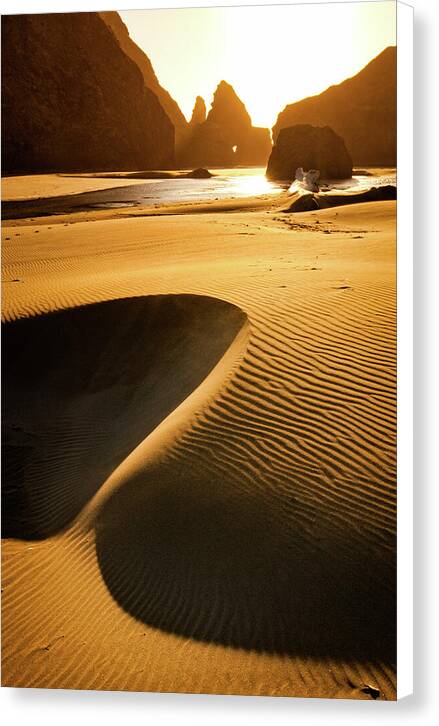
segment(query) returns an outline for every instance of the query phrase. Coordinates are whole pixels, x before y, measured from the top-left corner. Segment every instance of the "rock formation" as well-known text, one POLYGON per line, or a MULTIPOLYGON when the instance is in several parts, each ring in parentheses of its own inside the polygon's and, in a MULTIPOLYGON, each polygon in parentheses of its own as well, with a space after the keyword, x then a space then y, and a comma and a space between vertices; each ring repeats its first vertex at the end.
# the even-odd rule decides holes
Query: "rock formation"
POLYGON ((174 159, 174 128, 157 97, 146 85, 138 66, 124 51, 107 24, 98 13, 52 14, 2 16, 2 150, 3 174, 11 173, 162 168, 172 166, 174 159))
POLYGON ((231 85, 222 80, 215 91, 212 105, 207 117, 207 122, 211 124, 215 124, 219 126, 229 141, 234 145, 252 126, 250 117, 243 102, 239 98, 231 85))
POLYGON ((331 179, 350 178, 352 174, 352 160, 347 150, 343 139, 339 136, 329 127, 315 127, 310 125, 303 124, 281 129, 269 159, 266 174, 267 178, 290 182, 295 179, 296 170, 301 167, 306 171, 313 169, 319 170, 321 179, 331 179))
POLYGON ((226 139, 220 127, 206 121, 205 123, 196 125, 193 129, 186 143, 177 156, 177 162, 180 167, 187 168, 198 166, 203 167, 227 167, 232 166, 236 163, 235 156, 232 146, 226 139))
POLYGON ((190 126, 192 127, 205 122, 206 120, 206 107, 204 99, 200 96, 197 96, 193 110, 190 122, 190 126))
POLYGON ((272 144, 269 129, 260 127, 251 127, 237 146, 235 158, 235 163, 244 166, 265 166, 272 150, 272 144))
POLYGON ((349 192, 336 194, 332 193, 309 193, 301 194, 296 192, 293 196, 293 200, 288 208, 282 211, 288 213, 298 213, 347 205, 373 201, 381 201, 396 200, 397 196, 397 190, 395 186, 391 185, 384 185, 386 186, 376 187, 356 193, 349 192))
POLYGON ((150 89, 157 97, 162 107, 168 116, 174 126, 176 146, 187 136, 188 124, 185 117, 177 103, 165 89, 160 85, 150 60, 147 56, 130 37, 128 30, 117 12, 101 12, 99 15, 113 32, 122 50, 136 63, 142 74, 146 87, 150 89))
POLYGON ((328 125, 344 139, 355 165, 376 166, 396 166, 396 46, 387 48, 355 76, 327 89, 322 93, 287 106, 279 115, 276 124, 273 128, 273 138, 276 143, 280 129, 298 124, 328 125))
MULTIPOLYGON (((190 120, 192 131, 186 143, 178 157, 179 163, 183 166, 210 166, 265 165, 271 150, 271 142, 269 130, 252 126, 250 117, 243 103, 239 98, 231 85, 222 80, 215 92, 212 106, 204 122, 190 120)), ((193 119, 202 119, 202 99, 198 97, 194 108, 193 119)))

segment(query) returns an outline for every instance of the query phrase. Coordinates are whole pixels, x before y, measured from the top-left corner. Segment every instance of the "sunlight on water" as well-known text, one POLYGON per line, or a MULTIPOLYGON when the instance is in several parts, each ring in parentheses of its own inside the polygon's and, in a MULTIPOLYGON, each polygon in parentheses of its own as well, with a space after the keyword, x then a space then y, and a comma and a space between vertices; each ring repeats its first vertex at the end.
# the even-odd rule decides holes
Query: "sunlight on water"
POLYGON ((368 173, 369 174, 354 173, 351 179, 330 183, 330 188, 351 191, 360 192, 369 189, 373 186, 377 187, 381 186, 390 185, 396 186, 396 169, 375 169, 368 173))
MULTIPOLYGON (((175 201, 181 202, 186 201, 199 201, 231 199, 278 194, 286 188, 280 184, 267 180, 265 176, 265 167, 212 169, 213 176, 209 179, 191 179, 163 180, 153 186, 149 186, 146 190, 150 200, 166 202, 175 201)), ((129 193, 133 196, 133 188, 129 193)))
MULTIPOLYGON (((335 191, 354 192, 363 192, 373 187, 377 187, 389 185, 396 186, 396 169, 375 169, 370 171, 368 170, 364 173, 354 173, 352 178, 339 180, 319 180, 319 192, 335 191)), ((290 194, 300 191, 308 191, 306 187, 295 179, 288 190, 290 194)))
MULTIPOLYGON (((36 206, 33 213, 43 210, 47 213, 49 209, 66 212, 75 208, 106 209, 114 209, 126 207, 157 207, 163 204, 199 203, 229 200, 238 200, 267 197, 271 199, 287 191, 288 185, 266 180, 264 167, 246 167, 248 168, 213 169, 211 178, 204 179, 182 178, 144 180, 137 184, 120 187, 116 179, 114 188, 88 191, 78 194, 79 186, 76 193, 54 198, 55 207, 51 206, 50 199, 34 199, 32 203, 36 206)), ((361 192, 374 186, 396 185, 396 169, 358 169, 351 179, 332 181, 323 181, 320 186, 320 192, 341 191, 361 192)), ((18 200, 10 203, 16 207, 7 214, 18 214, 17 205, 23 203, 18 200)), ((295 185, 289 188, 291 193, 296 191, 295 185)), ((25 210, 28 215, 29 200, 25 210)))
POLYGON ((227 195, 244 197, 249 196, 279 193, 283 189, 280 185, 267 180, 263 172, 257 175, 248 175, 229 177, 225 182, 223 187, 219 187, 218 191, 222 193, 227 191, 227 195))

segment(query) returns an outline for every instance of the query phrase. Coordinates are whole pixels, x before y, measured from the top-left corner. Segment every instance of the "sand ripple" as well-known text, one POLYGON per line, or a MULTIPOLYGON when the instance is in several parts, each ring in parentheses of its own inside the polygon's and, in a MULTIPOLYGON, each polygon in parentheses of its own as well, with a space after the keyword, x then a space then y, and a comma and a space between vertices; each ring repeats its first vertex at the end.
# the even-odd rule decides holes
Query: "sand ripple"
POLYGON ((370 698, 363 685, 374 683, 386 699, 395 697, 396 358, 393 203, 384 202, 323 212, 302 219, 303 229, 294 232, 260 213, 95 222, 46 231, 43 241, 31 244, 35 230, 29 227, 5 249, 8 279, 25 280, 9 286, 5 312, 16 369, 5 361, 12 394, 6 397, 7 444, 18 451, 10 458, 7 519, 15 538, 4 546, 4 681, 14 685, 370 698), (75 357, 79 341, 87 341, 86 355, 75 357), (34 377, 27 386, 28 361, 35 361, 34 377))

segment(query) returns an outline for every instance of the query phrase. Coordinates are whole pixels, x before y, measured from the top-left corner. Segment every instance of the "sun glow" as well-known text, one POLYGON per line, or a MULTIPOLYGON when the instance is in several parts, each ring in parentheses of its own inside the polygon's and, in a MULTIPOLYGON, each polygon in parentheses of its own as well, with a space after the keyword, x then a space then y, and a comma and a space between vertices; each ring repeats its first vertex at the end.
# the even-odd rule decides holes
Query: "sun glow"
POLYGON ((386 47, 396 43, 396 5, 394 0, 341 4, 291 5, 132 11, 120 13, 133 39, 148 55, 162 86, 169 91, 189 119, 197 95, 202 95, 209 109, 215 87, 223 79, 231 83, 247 107, 254 125, 271 127, 286 104, 317 93, 355 74, 386 47))

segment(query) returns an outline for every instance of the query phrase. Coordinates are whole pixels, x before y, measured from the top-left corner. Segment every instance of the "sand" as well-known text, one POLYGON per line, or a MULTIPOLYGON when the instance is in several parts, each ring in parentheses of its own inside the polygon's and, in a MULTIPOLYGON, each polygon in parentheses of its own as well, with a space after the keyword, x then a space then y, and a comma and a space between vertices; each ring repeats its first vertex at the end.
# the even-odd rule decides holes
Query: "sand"
POLYGON ((48 174, 4 177, 1 181, 1 195, 2 201, 19 201, 60 196, 113 188, 138 184, 138 179, 121 176, 107 178, 101 176, 57 174, 48 174))
POLYGON ((244 202, 175 207, 150 213, 100 212, 6 223, 3 229, 3 317, 5 324, 7 392, 3 408, 9 468, 5 502, 9 538, 3 544, 3 684, 27 687, 142 690, 260 695, 395 699, 395 649, 396 372, 395 201, 383 201, 291 215, 249 199, 244 202))

